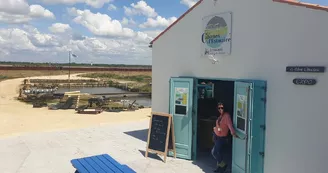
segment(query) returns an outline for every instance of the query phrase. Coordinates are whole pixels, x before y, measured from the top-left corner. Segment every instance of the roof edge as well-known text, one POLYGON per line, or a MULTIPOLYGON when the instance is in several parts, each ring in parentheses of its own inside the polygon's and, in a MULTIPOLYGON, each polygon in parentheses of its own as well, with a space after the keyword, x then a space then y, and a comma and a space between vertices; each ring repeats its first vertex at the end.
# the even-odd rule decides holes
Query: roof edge
MULTIPOLYGON (((304 7, 312 9, 317 10, 327 11, 328 13, 328 6, 322 6, 318 4, 308 3, 298 1, 294 0, 271 0, 274 2, 284 3, 287 4, 304 7)), ((156 37, 150 42, 151 45, 157 40, 170 29, 176 24, 184 17, 202 2, 204 0, 199 0, 197 3, 190 8, 174 22, 163 31, 156 37)))
POLYGON ((200 3, 204 0, 200 0, 190 8, 182 15, 174 22, 163 31, 149 43, 152 44, 164 34, 171 28, 176 24, 184 17, 196 7, 200 4, 202 4, 200 3))
POLYGON ((308 3, 298 1, 294 0, 274 0, 272 1, 277 2, 289 4, 291 5, 300 6, 312 9, 319 10, 327 11, 328 13, 328 6, 322 6, 318 4, 308 3))

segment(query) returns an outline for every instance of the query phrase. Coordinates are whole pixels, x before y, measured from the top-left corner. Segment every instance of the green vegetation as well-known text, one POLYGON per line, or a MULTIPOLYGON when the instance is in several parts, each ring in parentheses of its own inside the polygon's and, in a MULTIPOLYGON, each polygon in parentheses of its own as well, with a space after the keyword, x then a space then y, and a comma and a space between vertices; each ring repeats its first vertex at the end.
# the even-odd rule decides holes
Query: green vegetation
POLYGON ((127 86, 129 90, 133 92, 151 92, 151 86, 150 84, 152 79, 151 77, 151 73, 149 72, 130 72, 132 73, 127 72, 123 73, 115 72, 105 72, 101 73, 95 73, 83 74, 79 75, 80 77, 95 78, 100 79, 104 81, 110 85, 112 87, 120 88, 125 90, 127 86), (131 81, 127 84, 122 84, 122 81, 131 81))
MULTIPOLYGON (((3 80, 18 78, 32 77, 35 76, 45 76, 62 75, 68 75, 68 71, 60 70, 50 70, 46 71, 28 70, 0 70, 0 81, 3 80)), ((86 72, 80 71, 71 71, 71 74, 81 73, 85 73, 86 72)))
POLYGON ((0 81, 2 81, 8 79, 9 79, 9 77, 4 75, 0 75, 0 81))
POLYGON ((147 75, 130 75, 132 76, 124 75, 120 75, 112 73, 89 73, 91 74, 87 74, 77 75, 81 77, 93 78, 110 79, 115 79, 129 81, 133 81, 138 82, 147 83, 151 82, 151 77, 147 75))
POLYGON ((0 75, 0 80, 8 79, 8 76, 0 75))

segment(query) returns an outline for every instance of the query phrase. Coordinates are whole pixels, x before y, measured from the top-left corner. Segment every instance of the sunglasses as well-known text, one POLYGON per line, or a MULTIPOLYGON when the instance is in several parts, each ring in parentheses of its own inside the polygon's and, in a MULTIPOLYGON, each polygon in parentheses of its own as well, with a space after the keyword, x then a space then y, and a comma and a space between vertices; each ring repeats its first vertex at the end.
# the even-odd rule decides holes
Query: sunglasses
POLYGON ((224 107, 220 107, 217 109, 222 109, 223 111, 224 107))

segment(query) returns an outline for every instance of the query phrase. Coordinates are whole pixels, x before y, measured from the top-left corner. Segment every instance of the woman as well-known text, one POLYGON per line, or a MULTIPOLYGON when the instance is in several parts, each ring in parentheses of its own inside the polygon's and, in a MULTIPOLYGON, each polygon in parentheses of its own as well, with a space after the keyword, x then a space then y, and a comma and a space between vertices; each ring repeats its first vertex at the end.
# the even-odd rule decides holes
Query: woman
POLYGON ((212 150, 212 154, 217 161, 217 169, 213 172, 224 172, 227 167, 227 164, 223 161, 222 148, 228 139, 228 137, 229 129, 232 135, 232 136, 237 137, 235 130, 233 127, 231 119, 229 113, 225 112, 224 109, 224 105, 221 101, 217 104, 217 108, 219 113, 218 119, 216 121, 216 127, 213 128, 214 133, 213 135, 213 139, 215 144, 212 150))

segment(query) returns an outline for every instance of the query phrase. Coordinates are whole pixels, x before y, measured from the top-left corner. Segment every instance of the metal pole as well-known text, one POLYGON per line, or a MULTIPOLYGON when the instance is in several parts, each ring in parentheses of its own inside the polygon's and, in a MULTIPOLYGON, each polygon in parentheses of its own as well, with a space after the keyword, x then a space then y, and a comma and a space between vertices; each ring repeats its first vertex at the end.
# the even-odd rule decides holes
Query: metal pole
POLYGON ((69 87, 69 91, 71 91, 71 87, 70 78, 70 71, 71 57, 71 51, 69 51, 69 72, 68 77, 69 87))

